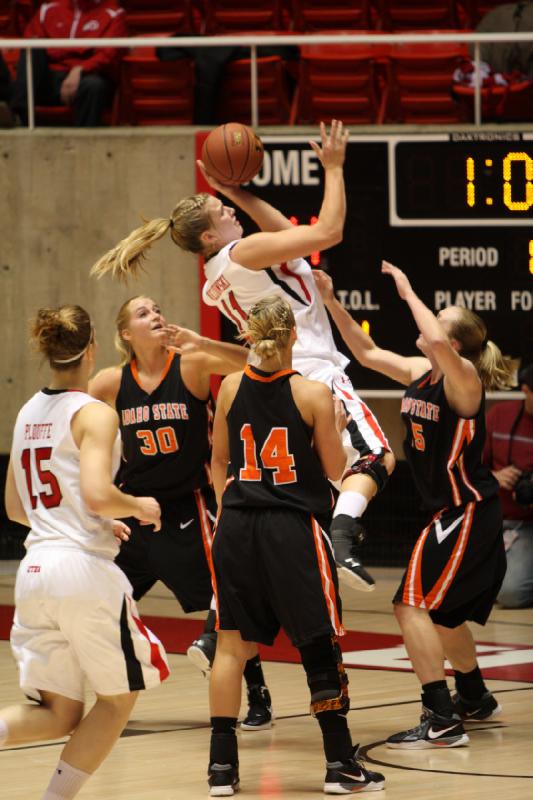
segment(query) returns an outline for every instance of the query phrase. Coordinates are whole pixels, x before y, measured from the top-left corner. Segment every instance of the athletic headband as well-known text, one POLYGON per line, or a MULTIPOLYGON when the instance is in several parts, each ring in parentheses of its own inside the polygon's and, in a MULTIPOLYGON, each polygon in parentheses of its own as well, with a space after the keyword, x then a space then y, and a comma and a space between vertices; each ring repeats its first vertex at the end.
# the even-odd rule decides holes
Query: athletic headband
POLYGON ((81 358, 85 353, 92 342, 94 330, 91 325, 89 340, 86 346, 77 354, 67 359, 60 359, 54 358, 52 359, 53 363, 60 364, 66 364, 71 363, 81 358))

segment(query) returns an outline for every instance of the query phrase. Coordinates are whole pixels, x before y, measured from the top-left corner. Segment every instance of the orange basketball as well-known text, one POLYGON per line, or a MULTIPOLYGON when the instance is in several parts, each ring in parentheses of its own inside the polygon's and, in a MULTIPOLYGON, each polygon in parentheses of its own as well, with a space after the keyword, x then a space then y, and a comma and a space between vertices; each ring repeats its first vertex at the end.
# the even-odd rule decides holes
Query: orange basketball
POLYGON ((264 151, 261 140, 250 127, 240 123, 230 122, 219 126, 210 133, 204 142, 202 149, 202 160, 208 173, 221 183, 228 185, 237 185, 248 182, 259 172, 263 162, 264 151))

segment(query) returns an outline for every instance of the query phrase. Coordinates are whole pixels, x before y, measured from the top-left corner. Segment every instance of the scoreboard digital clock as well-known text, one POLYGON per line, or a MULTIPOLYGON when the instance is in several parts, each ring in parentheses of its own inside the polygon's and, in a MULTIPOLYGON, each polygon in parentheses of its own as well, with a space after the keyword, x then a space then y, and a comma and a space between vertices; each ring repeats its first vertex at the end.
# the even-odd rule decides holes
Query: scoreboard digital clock
MULTIPOLYGON (((526 363, 533 361, 533 139, 516 133, 497 132, 490 134, 382 135, 350 136, 345 166, 347 213, 343 242, 326 252, 309 254, 310 262, 331 272, 339 299, 359 323, 365 323, 378 345, 408 355, 415 354, 416 328, 404 303, 398 297, 390 280, 379 272, 382 258, 403 268, 421 297, 433 311, 457 303, 478 312, 488 325, 489 335, 505 353, 526 363)), ((261 172, 246 188, 276 206, 296 224, 313 224, 319 212, 323 195, 322 167, 304 136, 264 136, 265 158, 261 172)), ((364 389, 398 388, 386 378, 354 365, 350 371, 355 386, 364 389)), ((231 340, 236 332, 225 318, 220 322, 223 336, 231 340)), ((256 229, 253 223, 238 211, 246 234, 256 229)))

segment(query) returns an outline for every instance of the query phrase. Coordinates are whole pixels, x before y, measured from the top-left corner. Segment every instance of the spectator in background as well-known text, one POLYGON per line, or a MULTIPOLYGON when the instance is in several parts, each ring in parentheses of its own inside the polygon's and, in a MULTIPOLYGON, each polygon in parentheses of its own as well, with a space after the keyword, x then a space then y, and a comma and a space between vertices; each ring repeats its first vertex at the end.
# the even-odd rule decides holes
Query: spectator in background
POLYGON ((483 458, 500 485, 500 494, 504 518, 504 537, 507 554, 507 572, 498 597, 499 605, 505 608, 517 608, 533 606, 533 363, 519 371, 519 385, 525 396, 523 400, 504 401, 493 406, 487 414, 487 436, 483 458))
MULTIPOLYGON (((481 60, 488 63, 494 73, 501 73, 505 74, 520 73, 533 80, 533 42, 516 42, 498 43, 490 42, 482 44, 480 50, 481 60)), ((533 31, 533 2, 529 0, 522 0, 522 2, 503 4, 489 11, 481 20, 476 27, 476 31, 481 33, 504 32, 528 32, 533 31)), ((471 49, 472 58, 474 54, 472 44, 471 49)))
MULTIPOLYGON (((42 5, 33 16, 25 31, 25 38, 69 38, 80 39, 80 46, 73 49, 59 48, 33 51, 33 74, 35 103, 42 105, 72 105, 74 126, 91 127, 101 125, 102 113, 111 100, 117 75, 117 69, 122 53, 120 49, 83 47, 83 38, 123 37, 127 35, 124 11, 115 0, 59 0, 42 5)), ((23 52, 18 65, 13 95, 12 108, 27 123, 26 59, 23 52)))

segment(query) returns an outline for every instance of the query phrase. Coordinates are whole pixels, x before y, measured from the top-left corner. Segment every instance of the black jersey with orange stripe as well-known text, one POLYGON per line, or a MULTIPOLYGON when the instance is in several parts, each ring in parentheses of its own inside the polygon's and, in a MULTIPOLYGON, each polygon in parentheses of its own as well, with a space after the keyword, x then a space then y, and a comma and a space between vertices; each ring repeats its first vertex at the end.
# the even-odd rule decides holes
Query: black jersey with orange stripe
POLYGON ((331 490, 319 460, 312 446, 312 431, 303 420, 292 395, 290 376, 298 373, 292 370, 267 373, 248 365, 245 370, 239 387, 227 416, 230 454, 230 480, 223 496, 223 507, 271 508, 276 507, 306 511, 322 518, 330 513, 332 502, 331 490))
POLYGON ((212 415, 209 403, 194 397, 185 386, 181 376, 179 355, 170 354, 159 384, 150 394, 140 386, 135 359, 123 367, 120 386, 116 401, 116 408, 119 415, 123 449, 123 457, 116 481, 127 492, 137 495, 152 495, 162 502, 183 496, 210 484, 209 460, 210 456, 210 419, 212 415))
POLYGON ((488 498, 498 493, 498 484, 488 468, 481 463, 481 459, 486 435, 485 420, 485 400, 483 395, 479 410, 473 418, 461 418, 450 408, 444 390, 444 378, 432 383, 430 371, 412 383, 406 390, 401 407, 401 412, 406 428, 404 447, 406 458, 412 468, 415 482, 427 508, 434 511, 488 498))

